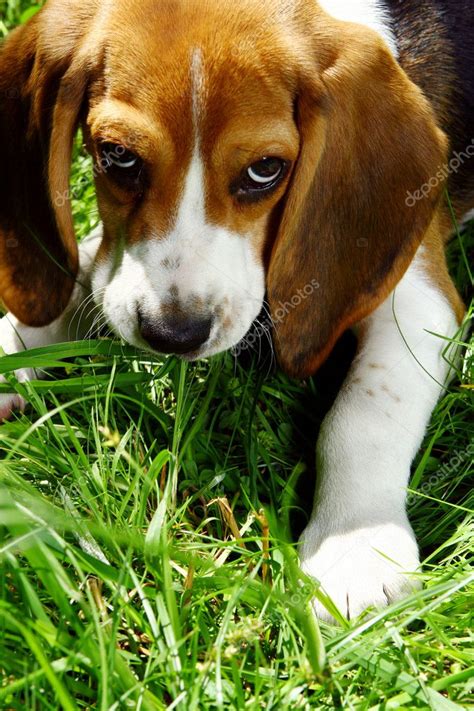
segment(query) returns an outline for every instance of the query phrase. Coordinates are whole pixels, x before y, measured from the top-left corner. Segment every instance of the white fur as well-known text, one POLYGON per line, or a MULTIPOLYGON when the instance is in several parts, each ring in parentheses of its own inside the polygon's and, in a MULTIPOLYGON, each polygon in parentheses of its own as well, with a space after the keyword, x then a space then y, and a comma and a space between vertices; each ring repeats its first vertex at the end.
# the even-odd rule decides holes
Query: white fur
POLYGON ((471 221, 472 220, 474 220, 474 210, 470 210, 467 214, 466 213, 462 219, 461 224, 464 225, 471 221))
POLYGON ((196 48, 192 51, 191 58, 191 73, 192 95, 193 124, 195 135, 195 141, 198 147, 200 146, 200 137, 199 133, 202 116, 202 111, 205 95, 205 75, 203 63, 202 49, 196 48))
MULTIPOLYGON (((28 349, 43 347, 56 343, 83 338, 91 328, 93 315, 91 304, 85 301, 90 293, 90 273, 102 236, 102 227, 98 228, 82 242, 79 248, 80 269, 77 282, 68 306, 64 313, 50 325, 42 328, 34 328, 23 325, 11 313, 0 319, 0 346, 6 354, 13 354, 28 349), (85 308, 81 308, 84 302, 85 308)), ((0 420, 8 417, 13 410, 22 410, 25 405, 24 399, 15 394, 0 394, 0 420)), ((22 383, 42 376, 33 369, 21 369, 15 373, 17 380, 22 383)), ((0 376, 0 381, 5 379, 0 376)))
MULTIPOLYGON (((412 574, 419 569, 417 545, 405 511, 405 499, 411 464, 424 436, 426 428, 450 369, 443 355, 447 344, 440 336, 455 336, 457 329, 456 318, 444 295, 429 281, 423 267, 423 258, 421 250, 392 296, 361 325, 361 347, 348 378, 323 425, 318 444, 319 480, 312 517, 302 536, 301 561, 304 570, 319 581, 344 615, 357 616, 370 604, 378 607, 403 597, 406 592, 419 586, 419 580, 412 574)), ((314 606, 320 617, 330 621, 330 615, 318 601, 314 606)))
POLYGON ((343 21, 352 22, 364 25, 376 31, 385 41, 394 56, 398 58, 398 49, 396 39, 390 23, 390 16, 388 11, 379 0, 318 0, 319 5, 329 14, 336 19, 343 21))

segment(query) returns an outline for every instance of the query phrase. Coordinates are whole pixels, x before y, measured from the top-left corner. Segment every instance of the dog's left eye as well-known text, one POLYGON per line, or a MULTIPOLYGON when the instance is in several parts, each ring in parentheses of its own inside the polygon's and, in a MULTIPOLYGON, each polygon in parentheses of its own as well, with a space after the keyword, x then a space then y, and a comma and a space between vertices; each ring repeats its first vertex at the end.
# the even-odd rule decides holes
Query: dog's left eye
POLYGON ((247 176, 250 182, 256 187, 263 188, 267 188, 274 183, 281 175, 284 169, 285 162, 278 158, 264 158, 250 166, 247 170, 247 176))
POLYGON ((137 188, 139 182, 142 175, 144 165, 142 159, 124 146, 107 142, 100 145, 100 164, 99 168, 117 183, 126 188, 132 189, 137 188))
POLYGON ((256 201, 261 199, 274 190, 280 183, 287 174, 289 166, 289 162, 277 157, 264 157, 247 168, 240 177, 231 187, 231 192, 244 201, 256 201))

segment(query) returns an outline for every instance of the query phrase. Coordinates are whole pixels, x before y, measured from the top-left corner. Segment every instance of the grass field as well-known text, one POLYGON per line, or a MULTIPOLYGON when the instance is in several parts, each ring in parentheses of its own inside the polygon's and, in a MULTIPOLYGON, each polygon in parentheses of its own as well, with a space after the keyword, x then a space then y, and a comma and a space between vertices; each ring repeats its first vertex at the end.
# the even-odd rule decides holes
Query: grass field
MULTIPOLYGON (((11 709, 289 709, 459 709, 473 706, 474 656, 473 650, 472 483, 474 440, 473 409, 474 355, 468 347, 457 379, 439 404, 414 467, 409 510, 424 556, 424 591, 366 621, 319 629, 308 610, 315 585, 300 578, 294 544, 305 521, 314 486, 313 451, 318 426, 331 398, 330 373, 298 385, 251 358, 245 367, 228 354, 191 367, 173 359, 154 361, 122 344, 103 340, 64 345, 0 359, 0 371, 32 402, 29 411, 0 427, 0 708, 11 709), (49 380, 22 386, 14 382, 12 370, 33 365, 49 371, 49 380)), ((72 185, 82 185, 73 206, 80 237, 98 222, 92 187, 82 180, 90 165, 78 146, 72 185)), ((471 263, 474 250, 473 226, 451 244, 450 259, 454 276, 473 316, 471 263)), ((27 17, 29 2, 0 0, 0 35, 27 17)))

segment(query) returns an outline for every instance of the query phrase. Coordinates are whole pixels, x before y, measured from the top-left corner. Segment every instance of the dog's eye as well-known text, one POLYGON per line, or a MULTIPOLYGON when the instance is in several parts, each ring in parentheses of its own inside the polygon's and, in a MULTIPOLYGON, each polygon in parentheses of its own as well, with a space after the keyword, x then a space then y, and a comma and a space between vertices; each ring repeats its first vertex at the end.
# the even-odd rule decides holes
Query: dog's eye
POLYGON ((100 149, 99 171, 104 173, 117 183, 126 188, 131 189, 137 189, 143 172, 144 164, 142 159, 123 145, 106 142, 101 144, 100 149))
POLYGON ((288 172, 289 163, 281 158, 273 157, 265 157, 248 167, 236 182, 231 185, 231 193, 235 195, 240 199, 244 201, 256 201, 264 197, 276 188, 288 172))
POLYGON ((275 183, 275 182, 281 175, 284 169, 284 161, 277 158, 264 158, 250 166, 247 170, 247 174, 249 181, 259 188, 267 188, 275 183))

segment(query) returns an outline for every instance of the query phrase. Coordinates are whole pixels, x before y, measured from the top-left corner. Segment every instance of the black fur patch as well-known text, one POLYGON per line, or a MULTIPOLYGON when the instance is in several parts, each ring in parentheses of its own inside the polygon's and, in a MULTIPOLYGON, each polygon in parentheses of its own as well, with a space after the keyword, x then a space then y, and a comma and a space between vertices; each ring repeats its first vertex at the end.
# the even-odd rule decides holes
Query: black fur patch
MULTIPOLYGON (((463 154, 474 138, 474 0, 382 0, 392 16, 394 30, 400 50, 399 62, 414 82, 420 86, 433 105, 441 126, 451 138, 452 153, 463 154)), ((450 189, 454 198, 462 201, 474 197, 474 157, 464 161, 459 169, 450 176, 450 189)))

